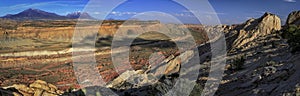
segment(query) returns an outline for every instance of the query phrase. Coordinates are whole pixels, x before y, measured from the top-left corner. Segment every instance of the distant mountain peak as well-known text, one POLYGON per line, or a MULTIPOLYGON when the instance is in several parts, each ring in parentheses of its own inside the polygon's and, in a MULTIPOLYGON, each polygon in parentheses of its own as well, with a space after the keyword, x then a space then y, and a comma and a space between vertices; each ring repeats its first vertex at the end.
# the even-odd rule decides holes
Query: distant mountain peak
POLYGON ((63 19, 67 19, 67 17, 58 15, 54 13, 44 11, 39 9, 30 8, 28 9, 27 9, 19 13, 15 14, 10 14, 2 17, 0 18, 4 18, 16 20, 35 20, 48 19, 52 20, 63 19))
MULTIPOLYGON (((39 9, 38 9, 31 8, 27 9, 19 13, 27 13, 25 12, 34 13, 49 13, 51 12, 47 12, 39 9)), ((52 14, 54 14, 53 12, 52 14)))
POLYGON ((84 19, 95 19, 95 18, 91 16, 86 12, 82 12, 78 11, 76 12, 70 13, 66 15, 66 17, 74 19, 79 19, 77 18, 84 19))
POLYGON ((31 11, 42 11, 40 9, 30 8, 29 8, 25 10, 26 12, 26 10, 31 11))

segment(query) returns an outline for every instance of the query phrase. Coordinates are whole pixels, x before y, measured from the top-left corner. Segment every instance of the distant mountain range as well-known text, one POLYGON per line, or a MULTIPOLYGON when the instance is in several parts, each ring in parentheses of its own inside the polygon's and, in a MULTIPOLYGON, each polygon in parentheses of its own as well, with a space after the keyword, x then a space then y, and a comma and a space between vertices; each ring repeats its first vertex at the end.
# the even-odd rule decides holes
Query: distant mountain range
POLYGON ((72 19, 79 19, 77 18, 86 19, 95 19, 95 18, 91 16, 86 12, 72 12, 74 13, 70 13, 65 16, 72 19))
POLYGON ((3 18, 15 20, 57 20, 74 19, 78 19, 80 16, 80 19, 92 19, 90 20, 96 19, 88 14, 89 13, 83 12, 76 12, 68 14, 65 16, 57 15, 59 14, 43 11, 44 10, 35 9, 29 8, 31 9, 28 9, 16 14, 9 14, 2 17, 0 17, 1 18, 3 18))

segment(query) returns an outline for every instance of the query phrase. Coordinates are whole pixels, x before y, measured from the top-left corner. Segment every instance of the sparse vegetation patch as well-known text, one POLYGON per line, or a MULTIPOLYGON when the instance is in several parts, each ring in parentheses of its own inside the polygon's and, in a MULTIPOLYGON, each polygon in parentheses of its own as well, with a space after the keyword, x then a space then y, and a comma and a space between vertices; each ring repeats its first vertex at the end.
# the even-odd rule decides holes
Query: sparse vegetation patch
POLYGON ((295 25, 290 25, 286 27, 287 28, 282 29, 283 34, 282 32, 283 39, 284 38, 288 40, 287 42, 289 43, 289 44, 291 48, 291 52, 294 53, 298 51, 300 51, 300 28, 295 25))

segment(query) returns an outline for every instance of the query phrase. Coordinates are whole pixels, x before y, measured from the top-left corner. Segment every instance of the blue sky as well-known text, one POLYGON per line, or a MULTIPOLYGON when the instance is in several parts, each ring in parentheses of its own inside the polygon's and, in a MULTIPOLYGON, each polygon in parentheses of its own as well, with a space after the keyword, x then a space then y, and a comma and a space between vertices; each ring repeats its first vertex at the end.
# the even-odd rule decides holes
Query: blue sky
MULTIPOLYGON (((109 10, 110 3, 116 2, 113 0, 98 0, 97 3, 89 3, 89 0, 2 0, 0 4, 0 16, 3 16, 7 14, 15 14, 29 8, 41 9, 42 10, 59 14, 60 15, 65 15, 72 12, 79 11, 86 11, 94 17, 99 18, 105 16, 105 12, 110 14, 105 18, 123 19, 127 19, 144 12, 154 11, 163 12, 170 15, 174 16, 180 20, 185 23, 199 23, 195 17, 191 12, 195 10, 189 10, 177 3, 169 0, 129 0, 115 8, 114 10, 109 10), (86 8, 87 4, 89 4, 89 9, 86 8), (110 2, 103 2, 108 1, 110 2)), ((296 10, 300 10, 300 1, 294 0, 208 0, 216 12, 211 12, 204 10, 196 10, 203 12, 207 14, 215 14, 220 18, 221 23, 226 24, 232 24, 241 23, 245 21, 250 18, 256 18, 261 16, 265 12, 270 12, 275 14, 279 16, 284 23, 288 14, 292 11, 296 10)), ((193 6, 201 6, 201 4, 190 2, 193 6)), ((165 21, 168 22, 173 22, 171 21, 165 21)), ((155 15, 152 17, 156 17, 155 15)), ((151 19, 151 17, 148 18, 151 19)))

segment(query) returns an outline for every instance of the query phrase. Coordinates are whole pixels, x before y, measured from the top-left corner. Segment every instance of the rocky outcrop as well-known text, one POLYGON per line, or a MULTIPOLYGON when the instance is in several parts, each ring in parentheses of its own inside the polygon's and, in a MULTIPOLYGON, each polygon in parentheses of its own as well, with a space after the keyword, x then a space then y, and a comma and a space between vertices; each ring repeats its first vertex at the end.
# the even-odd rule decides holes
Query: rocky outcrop
POLYGON ((58 88, 54 85, 41 80, 38 80, 28 86, 27 85, 19 84, 15 84, 12 86, 7 87, 2 89, 0 89, 0 95, 5 96, 9 95, 20 96, 56 96, 61 95, 65 92, 58 90, 58 88))
MULTIPOLYGON (((153 64, 153 66, 149 65, 147 69, 143 70, 135 70, 127 71, 123 73, 108 84, 107 83, 107 87, 115 87, 123 84, 125 81, 134 78, 145 77, 147 77, 142 79, 146 79, 149 77, 153 77, 158 78, 162 76, 162 75, 167 76, 173 75, 174 74, 178 74, 180 71, 181 65, 182 63, 186 63, 195 55, 194 52, 195 51, 189 50, 185 52, 184 52, 177 56, 172 55, 157 64, 153 64), (140 76, 137 76, 138 75, 140 76)), ((152 82, 155 82, 153 81, 149 80, 152 82)))
POLYGON ((229 66, 226 71, 220 86, 216 94, 218 96, 274 96, 272 95, 281 96, 297 96, 299 93, 299 72, 298 68, 299 60, 299 54, 291 54, 290 51, 289 46, 286 41, 281 37, 280 32, 275 30, 280 30, 280 22, 279 18, 275 15, 269 13, 265 13, 261 18, 257 19, 249 19, 246 23, 236 26, 236 28, 230 32, 236 35, 236 38, 232 47, 233 51, 228 52, 227 61, 227 65, 233 64, 237 64, 235 60, 239 58, 239 56, 245 56, 245 62, 239 64, 241 66, 241 70, 231 70, 229 66))
POLYGON ((292 25, 290 24, 300 25, 300 11, 295 11, 291 13, 288 15, 288 17, 286 23, 286 25, 292 25))
POLYGON ((251 19, 246 22, 245 23, 240 25, 236 27, 235 31, 238 31, 238 36, 236 40, 234 41, 233 48, 239 48, 244 47, 251 46, 251 44, 249 44, 246 43, 248 43, 259 37, 262 37, 270 34, 274 31, 282 29, 281 28, 281 22, 279 17, 273 14, 269 13, 265 13, 263 16, 257 19, 251 19))
MULTIPOLYGON (((160 64, 162 65, 157 68, 153 68, 149 67, 148 70, 145 70, 127 71, 123 73, 118 77, 109 83, 106 87, 117 90, 116 92, 121 95, 124 96, 122 95, 130 94, 134 96, 139 95, 145 96, 150 94, 155 95, 162 95, 168 92, 168 90, 172 88, 172 87, 175 83, 176 79, 175 81, 176 76, 171 76, 171 75, 179 73, 181 63, 187 63, 191 58, 194 54, 194 52, 192 51, 187 51, 176 57, 172 56, 161 63, 160 64), (161 70, 158 68, 165 68, 165 70, 161 70), (154 70, 159 70, 164 72, 155 71, 151 71, 154 70), (165 76, 161 78, 160 79, 161 75, 165 76), (161 74, 156 74, 158 73, 163 73, 161 74), (167 77, 172 77, 170 78, 165 78, 167 77), (182 60, 183 62, 180 61, 182 60), (121 91, 124 90, 126 91, 121 91)), ((183 79, 178 80, 184 82, 193 82, 188 80, 183 79)), ((180 92, 177 93, 180 94, 180 92)))

